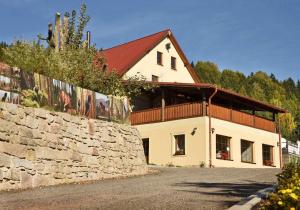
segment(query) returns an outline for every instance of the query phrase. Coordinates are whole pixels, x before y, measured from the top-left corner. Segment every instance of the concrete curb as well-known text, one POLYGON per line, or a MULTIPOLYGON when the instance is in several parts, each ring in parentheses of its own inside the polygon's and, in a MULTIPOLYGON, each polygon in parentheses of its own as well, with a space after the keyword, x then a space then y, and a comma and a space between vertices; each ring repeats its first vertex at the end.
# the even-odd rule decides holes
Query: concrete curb
POLYGON ((250 196, 244 199, 238 203, 227 209, 230 210, 250 210, 263 199, 267 197, 268 194, 274 191, 276 186, 274 186, 272 187, 266 188, 261 190, 250 196))

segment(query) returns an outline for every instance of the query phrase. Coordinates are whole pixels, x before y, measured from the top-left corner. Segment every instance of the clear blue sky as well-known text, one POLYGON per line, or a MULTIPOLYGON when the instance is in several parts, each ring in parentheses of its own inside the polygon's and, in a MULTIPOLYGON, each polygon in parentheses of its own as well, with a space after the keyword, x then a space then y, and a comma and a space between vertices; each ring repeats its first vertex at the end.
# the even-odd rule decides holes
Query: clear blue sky
MULTIPOLYGON (((274 74, 280 79, 291 77, 300 80, 300 1, 296 0, 205 0, 187 0, 183 1, 171 0, 153 0, 149 1, 135 0, 99 0, 87 1, 88 13, 92 18, 87 28, 92 32, 92 40, 98 48, 106 48, 168 28, 172 30, 190 61, 207 60, 217 63, 221 69, 227 68, 241 71, 248 75, 252 71, 262 70, 274 74)), ((82 1, 78 0, 0 0, 0 41, 11 42, 15 39, 35 39, 38 33, 47 34, 47 24, 54 21, 54 13, 58 10, 62 13, 74 9, 78 10, 82 1)))

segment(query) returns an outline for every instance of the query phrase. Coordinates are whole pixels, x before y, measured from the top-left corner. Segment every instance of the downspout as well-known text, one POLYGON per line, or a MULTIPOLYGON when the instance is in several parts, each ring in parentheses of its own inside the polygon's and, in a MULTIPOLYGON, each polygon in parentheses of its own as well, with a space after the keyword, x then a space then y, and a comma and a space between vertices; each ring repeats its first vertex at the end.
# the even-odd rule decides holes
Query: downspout
POLYGON ((215 84, 214 89, 214 91, 212 95, 209 97, 208 102, 208 109, 209 125, 209 166, 211 169, 213 165, 212 164, 212 133, 211 116, 211 111, 210 107, 211 103, 211 99, 214 97, 217 92, 217 87, 215 84))
POLYGON ((282 154, 281 139, 281 130, 280 123, 279 112, 277 116, 278 116, 278 129, 279 143, 279 154, 280 168, 282 168, 282 154))

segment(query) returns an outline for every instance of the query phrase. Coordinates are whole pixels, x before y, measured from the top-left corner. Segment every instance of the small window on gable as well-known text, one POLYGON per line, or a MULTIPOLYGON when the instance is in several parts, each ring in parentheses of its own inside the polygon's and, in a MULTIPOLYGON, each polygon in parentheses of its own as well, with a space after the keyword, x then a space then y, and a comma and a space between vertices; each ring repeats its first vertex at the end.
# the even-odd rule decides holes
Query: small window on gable
POLYGON ((155 75, 152 75, 152 81, 154 82, 158 82, 159 77, 155 75))
POLYGON ((176 57, 171 57, 171 69, 176 70, 176 57))
POLYGON ((179 135, 174 135, 175 145, 175 151, 174 155, 185 155, 185 135, 183 134, 179 135))
POLYGON ((163 65, 163 59, 162 61, 163 57, 162 59, 163 53, 158 51, 157 52, 157 64, 159 65, 163 65))

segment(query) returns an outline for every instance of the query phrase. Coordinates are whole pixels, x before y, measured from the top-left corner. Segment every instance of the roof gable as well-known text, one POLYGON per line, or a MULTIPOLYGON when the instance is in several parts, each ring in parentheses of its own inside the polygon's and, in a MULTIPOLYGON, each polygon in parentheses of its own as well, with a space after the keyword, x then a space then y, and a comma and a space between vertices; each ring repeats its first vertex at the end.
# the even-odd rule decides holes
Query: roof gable
POLYGON ((195 82, 200 82, 194 70, 190 64, 172 33, 169 29, 135 40, 104 50, 100 52, 104 55, 107 60, 109 70, 117 73, 122 76, 133 66, 140 60, 149 52, 163 40, 167 37, 169 37, 172 43, 175 47, 180 56, 189 72, 195 82))

